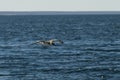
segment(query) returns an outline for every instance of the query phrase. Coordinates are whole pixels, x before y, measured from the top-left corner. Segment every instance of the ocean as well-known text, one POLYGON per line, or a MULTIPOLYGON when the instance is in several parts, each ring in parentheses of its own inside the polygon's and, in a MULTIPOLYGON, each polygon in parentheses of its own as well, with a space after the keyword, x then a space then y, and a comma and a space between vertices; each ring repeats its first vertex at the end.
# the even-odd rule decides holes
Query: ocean
POLYGON ((120 78, 120 15, 1 15, 0 18, 0 80, 119 80, 120 78), (52 45, 53 46, 44 46, 40 44, 32 44, 35 42, 39 40, 49 40, 51 39, 57 39, 61 40, 65 43, 64 44, 56 46, 52 45))

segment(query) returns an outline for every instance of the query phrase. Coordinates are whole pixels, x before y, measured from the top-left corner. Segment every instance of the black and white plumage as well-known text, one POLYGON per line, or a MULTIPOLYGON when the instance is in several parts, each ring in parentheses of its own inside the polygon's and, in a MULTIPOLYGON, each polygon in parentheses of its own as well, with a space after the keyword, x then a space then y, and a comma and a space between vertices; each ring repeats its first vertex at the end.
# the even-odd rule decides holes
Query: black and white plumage
POLYGON ((34 42, 42 45, 50 46, 51 45, 56 45, 63 44, 63 41, 62 40, 54 39, 50 39, 52 40, 42 41, 38 41, 34 42))

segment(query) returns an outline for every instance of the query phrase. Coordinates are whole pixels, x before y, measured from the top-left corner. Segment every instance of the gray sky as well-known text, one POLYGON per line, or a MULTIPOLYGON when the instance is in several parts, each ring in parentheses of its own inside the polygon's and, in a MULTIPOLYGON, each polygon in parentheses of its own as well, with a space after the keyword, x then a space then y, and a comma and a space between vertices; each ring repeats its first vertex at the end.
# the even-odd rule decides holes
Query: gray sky
POLYGON ((120 11, 120 0, 0 0, 0 11, 120 11))

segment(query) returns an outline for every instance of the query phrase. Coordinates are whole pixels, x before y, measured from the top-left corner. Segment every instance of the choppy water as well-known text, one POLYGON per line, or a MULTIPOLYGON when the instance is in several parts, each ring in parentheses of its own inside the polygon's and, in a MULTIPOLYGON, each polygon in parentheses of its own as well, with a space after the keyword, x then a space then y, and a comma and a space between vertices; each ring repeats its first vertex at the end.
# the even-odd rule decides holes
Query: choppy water
POLYGON ((0 80, 119 80, 120 78, 120 15, 68 15, 70 16, 66 15, 40 16, 19 16, 15 15, 17 16, 0 16, 0 80), (34 42, 38 40, 48 40, 50 39, 59 39, 64 41, 64 44, 59 46, 54 46, 44 47, 38 44, 30 45, 34 42))

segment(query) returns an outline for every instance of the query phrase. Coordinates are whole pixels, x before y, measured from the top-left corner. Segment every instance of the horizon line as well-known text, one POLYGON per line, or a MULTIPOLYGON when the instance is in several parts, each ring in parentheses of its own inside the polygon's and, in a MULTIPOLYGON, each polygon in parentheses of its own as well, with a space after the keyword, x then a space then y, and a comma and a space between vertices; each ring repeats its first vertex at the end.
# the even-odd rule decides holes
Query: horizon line
POLYGON ((0 15, 91 15, 98 14, 96 15, 101 14, 106 14, 104 15, 109 14, 107 15, 112 14, 118 14, 116 15, 120 14, 120 11, 0 11, 0 15))
POLYGON ((1 12, 120 12, 120 11, 0 11, 1 12))

